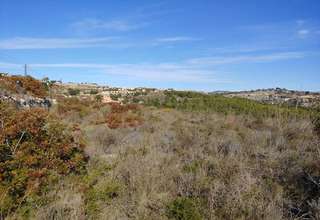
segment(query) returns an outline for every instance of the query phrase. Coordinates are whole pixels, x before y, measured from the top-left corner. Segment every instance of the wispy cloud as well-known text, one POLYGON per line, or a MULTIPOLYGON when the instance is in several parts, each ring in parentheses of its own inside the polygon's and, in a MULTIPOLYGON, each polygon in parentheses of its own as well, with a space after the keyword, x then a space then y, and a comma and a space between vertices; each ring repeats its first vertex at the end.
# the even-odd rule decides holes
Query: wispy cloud
POLYGON ((302 52, 283 52, 279 53, 275 53, 260 55, 249 55, 229 56, 207 57, 198 58, 190 59, 188 62, 192 64, 203 65, 217 65, 228 64, 249 63, 270 62, 277 61, 294 59, 298 59, 302 58, 306 56, 306 54, 302 52))
POLYGON ((72 23, 71 26, 78 31, 82 32, 96 30, 105 30, 118 31, 122 32, 135 30, 146 26, 149 24, 146 22, 136 22, 136 23, 125 20, 118 19, 116 20, 102 20, 94 18, 88 18, 83 20, 72 23))
POLYGON ((319 30, 319 22, 312 20, 290 20, 292 21, 287 21, 271 23, 249 25, 236 28, 241 32, 239 33, 244 34, 249 38, 256 42, 265 43, 273 42, 273 44, 282 47, 289 47, 294 48, 305 45, 312 44, 319 41, 319 36, 316 31, 319 30))
POLYGON ((24 67, 22 66, 24 65, 14 63, 0 62, 0 68, 7 69, 16 69, 24 67))
POLYGON ((221 47, 213 48, 208 49, 209 53, 210 52, 221 54, 234 54, 253 53, 264 53, 272 51, 275 51, 288 50, 288 47, 286 47, 282 46, 282 47, 274 45, 271 41, 270 43, 255 43, 247 44, 232 46, 221 47))
MULTIPOLYGON (((182 63, 148 63, 126 64, 107 64, 85 63, 55 63, 51 64, 45 63, 33 63, 28 64, 33 70, 38 69, 59 68, 66 69, 64 68, 77 69, 96 69, 96 71, 102 74, 130 78, 160 82, 174 82, 197 83, 230 83, 230 81, 221 79, 216 77, 216 72, 212 68, 208 69, 206 67, 198 66, 192 64, 182 63)), ((0 63, 0 69, 11 68, 16 68, 21 67, 21 65, 12 63, 0 63)))
POLYGON ((0 39, 0 49, 14 50, 27 49, 55 49, 88 48, 97 47, 116 48, 141 47, 151 47, 170 43, 187 42, 194 41, 199 39, 188 37, 174 37, 166 38, 146 39, 143 41, 137 40, 132 43, 132 40, 126 38, 118 37, 81 38, 43 38, 21 37, 16 37, 14 38, 4 39, 0 39))
POLYGON ((115 37, 91 38, 34 38, 18 37, 16 38, 4 39, 0 39, 0 49, 48 49, 71 48, 77 48, 100 47, 128 47, 129 45, 125 43, 120 43, 115 40, 119 39, 115 37))
MULTIPOLYGON (((264 62, 272 62, 284 60, 300 59, 308 55, 304 52, 285 52, 281 53, 272 53, 261 55, 231 56, 205 57, 195 58, 179 61, 181 62, 161 63, 155 63, 115 64, 80 63, 32 63, 28 65, 33 69, 38 68, 42 69, 53 68, 95 69, 102 74, 119 76, 130 77, 137 79, 164 82, 174 82, 197 83, 230 83, 231 81, 222 77, 222 73, 217 71, 217 67, 221 65, 232 64, 264 62)), ((0 62, 0 68, 21 68, 21 65, 17 64, 0 62)))
POLYGON ((310 30, 306 29, 302 29, 297 31, 298 35, 300 38, 304 38, 308 36, 310 34, 310 30))
POLYGON ((179 42, 192 41, 196 41, 201 39, 191 37, 183 36, 176 36, 174 37, 168 37, 162 38, 158 38, 155 40, 156 42, 165 43, 179 42))
POLYGON ((144 28, 148 26, 155 21, 155 18, 166 14, 176 12, 180 9, 169 9, 162 7, 167 4, 164 2, 157 2, 155 3, 149 4, 131 9, 129 13, 118 13, 121 16, 105 18, 107 17, 92 17, 82 18, 70 24, 71 29, 77 33, 84 34, 91 34, 91 32, 97 33, 106 31, 123 32, 133 31, 144 28))

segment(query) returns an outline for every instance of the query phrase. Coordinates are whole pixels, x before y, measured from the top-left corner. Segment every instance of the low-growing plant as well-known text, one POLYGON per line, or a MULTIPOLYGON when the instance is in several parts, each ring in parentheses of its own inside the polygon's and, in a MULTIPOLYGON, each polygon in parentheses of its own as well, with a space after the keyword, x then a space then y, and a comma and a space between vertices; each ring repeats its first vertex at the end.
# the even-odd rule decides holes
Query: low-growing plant
POLYGON ((99 94, 98 93, 99 91, 95 89, 91 89, 93 90, 90 90, 90 94, 93 95, 99 94))
POLYGON ((80 90, 79 89, 75 89, 69 88, 68 90, 68 94, 72 96, 76 96, 80 94, 80 90))
POLYGON ((193 199, 186 197, 179 197, 177 198, 167 205, 167 210, 166 214, 169 219, 180 220, 200 220, 204 218, 202 218, 196 203, 193 199))

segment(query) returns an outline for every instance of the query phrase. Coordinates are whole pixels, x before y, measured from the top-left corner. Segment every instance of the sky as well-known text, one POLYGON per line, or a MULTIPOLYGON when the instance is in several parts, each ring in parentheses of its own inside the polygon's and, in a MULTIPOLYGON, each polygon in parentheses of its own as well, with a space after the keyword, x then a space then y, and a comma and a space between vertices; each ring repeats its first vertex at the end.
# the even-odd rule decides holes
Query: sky
POLYGON ((206 91, 229 90, 246 90, 278 87, 299 90, 320 91, 320 0, 314 0, 179 0, 89 0, 0 0, 0 72, 7 72, 13 74, 24 74, 23 64, 28 64, 28 74, 38 78, 48 77, 53 80, 61 80, 65 82, 93 82, 103 85, 126 87, 148 87, 206 91))

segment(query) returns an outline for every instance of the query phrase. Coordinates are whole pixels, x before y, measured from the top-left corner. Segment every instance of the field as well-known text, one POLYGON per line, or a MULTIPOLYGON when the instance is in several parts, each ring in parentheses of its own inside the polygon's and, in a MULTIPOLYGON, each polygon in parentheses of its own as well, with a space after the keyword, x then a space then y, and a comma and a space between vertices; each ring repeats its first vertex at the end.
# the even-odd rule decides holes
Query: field
MULTIPOLYGON (((104 103, 92 92, 92 99, 81 99, 76 93, 70 97, 56 96, 57 103, 48 110, 40 108, 21 109, 9 102, 0 101, 0 219, 172 219, 183 220, 218 219, 320 219, 320 114, 318 109, 298 108, 263 104, 240 98, 227 98, 220 95, 211 95, 194 92, 165 91, 161 93, 136 94, 125 98, 122 103, 104 103)), ((25 90, 41 97, 48 94, 48 87, 43 84, 36 84, 29 78, 33 86, 25 90)), ((2 89, 8 89, 12 92, 17 92, 9 82, 2 89)))

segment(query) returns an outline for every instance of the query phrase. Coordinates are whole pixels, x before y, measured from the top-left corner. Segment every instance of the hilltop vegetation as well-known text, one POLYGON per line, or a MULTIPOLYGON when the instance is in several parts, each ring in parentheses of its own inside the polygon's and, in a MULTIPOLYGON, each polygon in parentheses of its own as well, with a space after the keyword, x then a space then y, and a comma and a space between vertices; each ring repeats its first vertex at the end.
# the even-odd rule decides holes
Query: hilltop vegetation
POLYGON ((35 97, 44 98, 48 96, 48 85, 44 82, 37 80, 30 76, 20 76, 16 75, 10 76, 6 74, 0 73, 0 89, 9 91, 13 93, 16 93, 29 94, 35 97))
POLYGON ((0 156, 0 217, 11 219, 168 219, 186 220, 215 219, 320 219, 320 150, 320 113, 317 109, 296 108, 263 104, 240 98, 228 98, 218 95, 211 95, 193 92, 184 92, 172 91, 135 93, 122 97, 125 104, 115 103, 104 103, 96 91, 89 94, 89 98, 83 99, 78 93, 64 97, 59 94, 50 94, 58 101, 50 110, 38 109, 20 109, 3 101, 0 106, 0 156))
POLYGON ((225 114, 234 114, 239 115, 244 114, 249 115, 260 118, 267 117, 311 117, 316 115, 317 111, 313 109, 304 108, 300 107, 294 108, 289 106, 281 105, 271 105, 265 104, 242 98, 232 97, 233 98, 228 98, 221 95, 211 95, 200 93, 194 92, 172 91, 164 91, 164 98, 151 97, 146 99, 146 105, 154 105, 160 107, 174 108, 179 110, 196 112, 200 111, 209 112, 217 112, 225 114))

